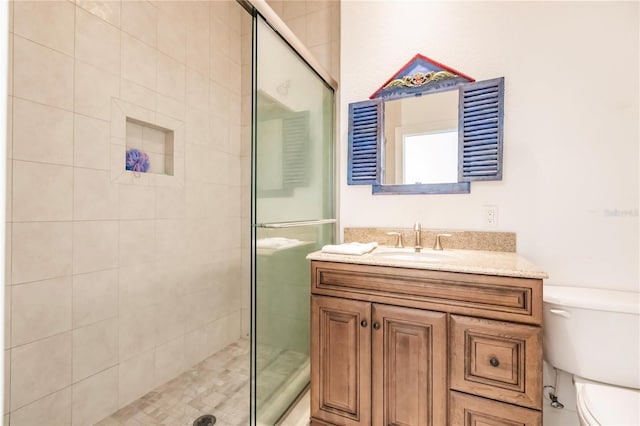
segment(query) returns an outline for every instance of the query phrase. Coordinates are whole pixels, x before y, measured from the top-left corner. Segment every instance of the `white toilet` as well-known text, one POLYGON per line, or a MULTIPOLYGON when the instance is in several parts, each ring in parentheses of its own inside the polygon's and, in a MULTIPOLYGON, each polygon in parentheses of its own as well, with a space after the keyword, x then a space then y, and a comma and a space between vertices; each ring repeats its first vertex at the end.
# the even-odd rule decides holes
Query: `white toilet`
POLYGON ((566 287, 546 285, 543 294, 544 304, 543 323, 545 360, 554 367, 574 375, 578 416, 582 425, 640 425, 640 293, 573 287, 566 287))

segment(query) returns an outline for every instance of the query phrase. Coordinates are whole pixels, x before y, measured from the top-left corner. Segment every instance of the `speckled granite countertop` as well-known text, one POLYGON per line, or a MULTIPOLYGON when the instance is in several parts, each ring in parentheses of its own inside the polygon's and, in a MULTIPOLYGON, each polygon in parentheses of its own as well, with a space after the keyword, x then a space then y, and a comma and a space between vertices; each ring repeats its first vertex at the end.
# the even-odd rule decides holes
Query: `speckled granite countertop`
POLYGON ((318 251, 308 254, 307 259, 319 261, 408 268, 502 276, 541 279, 548 278, 548 274, 539 267, 518 254, 511 252, 504 252, 473 250, 450 250, 436 251, 424 248, 419 256, 420 260, 414 258, 413 249, 397 249, 381 246, 370 253, 360 256, 325 253, 318 251))

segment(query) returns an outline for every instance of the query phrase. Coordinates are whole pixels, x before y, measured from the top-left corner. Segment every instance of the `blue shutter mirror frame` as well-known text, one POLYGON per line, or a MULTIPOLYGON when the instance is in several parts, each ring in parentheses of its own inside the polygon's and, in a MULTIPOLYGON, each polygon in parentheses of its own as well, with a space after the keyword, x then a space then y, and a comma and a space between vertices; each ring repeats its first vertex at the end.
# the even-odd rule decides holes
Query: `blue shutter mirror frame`
POLYGON ((383 174, 382 168, 383 144, 383 103, 381 99, 375 99, 349 104, 348 157, 348 185, 372 185, 380 182, 380 178, 383 174))
POLYGON ((383 128, 384 118, 384 104, 381 98, 349 104, 348 185, 373 185, 372 194, 439 194, 470 193, 470 181, 502 180, 504 104, 504 77, 493 79, 467 83, 458 86, 459 94, 458 153, 458 182, 441 184, 391 185, 384 185, 382 179, 383 174, 384 136, 383 128))
POLYGON ((504 106, 504 77, 462 85, 459 89, 459 127, 458 134, 459 138, 458 155, 458 182, 497 180, 502 180, 503 136, 504 106))

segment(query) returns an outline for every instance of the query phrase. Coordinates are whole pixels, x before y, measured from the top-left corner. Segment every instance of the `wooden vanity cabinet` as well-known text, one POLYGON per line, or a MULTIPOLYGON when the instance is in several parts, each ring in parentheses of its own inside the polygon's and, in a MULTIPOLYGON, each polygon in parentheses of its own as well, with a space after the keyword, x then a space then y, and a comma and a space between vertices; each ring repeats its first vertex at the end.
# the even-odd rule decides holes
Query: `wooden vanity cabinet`
POLYGON ((340 425, 369 425, 373 424, 398 425, 442 425, 446 423, 446 393, 447 389, 446 364, 446 314, 352 300, 312 295, 312 360, 311 369, 312 397, 311 406, 312 424, 321 424, 317 420, 340 425))
POLYGON ((542 355, 541 338, 542 281, 537 279, 497 277, 437 271, 312 261, 311 336, 311 425, 375 426, 400 425, 414 426, 469 425, 542 425, 542 355))

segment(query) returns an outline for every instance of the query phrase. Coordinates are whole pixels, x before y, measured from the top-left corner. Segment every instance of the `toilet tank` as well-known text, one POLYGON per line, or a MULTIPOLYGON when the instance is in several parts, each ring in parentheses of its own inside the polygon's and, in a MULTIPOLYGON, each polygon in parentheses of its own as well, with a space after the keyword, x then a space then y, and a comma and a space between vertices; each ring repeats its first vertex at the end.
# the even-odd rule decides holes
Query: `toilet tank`
POLYGON ((640 389, 640 293, 597 289, 545 285, 543 290, 544 310, 543 314, 544 356, 546 361, 557 368, 588 379, 614 385, 640 389))

